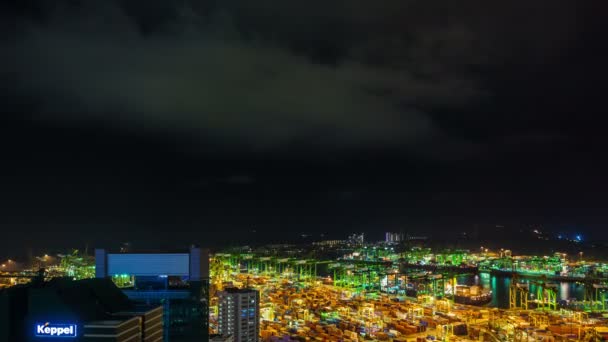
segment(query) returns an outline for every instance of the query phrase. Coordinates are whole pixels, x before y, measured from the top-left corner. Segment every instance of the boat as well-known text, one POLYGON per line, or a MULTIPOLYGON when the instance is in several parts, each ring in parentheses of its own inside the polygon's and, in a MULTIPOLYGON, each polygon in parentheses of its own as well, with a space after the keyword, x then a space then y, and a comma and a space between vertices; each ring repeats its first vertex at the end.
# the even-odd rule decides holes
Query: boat
POLYGON ((476 285, 472 286, 464 285, 457 285, 455 291, 453 299, 455 303, 470 305, 484 305, 490 303, 492 299, 492 291, 488 290, 476 285))

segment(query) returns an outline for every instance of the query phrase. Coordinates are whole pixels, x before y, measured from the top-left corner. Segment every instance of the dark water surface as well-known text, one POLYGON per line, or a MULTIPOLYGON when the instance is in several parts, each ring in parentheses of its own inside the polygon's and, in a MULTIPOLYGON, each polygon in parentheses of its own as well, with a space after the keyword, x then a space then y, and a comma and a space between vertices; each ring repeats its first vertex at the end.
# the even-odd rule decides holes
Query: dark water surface
MULTIPOLYGON (((489 306, 501 308, 508 308, 509 304, 509 287, 511 283, 511 278, 507 276, 498 276, 487 273, 481 273, 478 275, 466 275, 458 276, 457 279, 458 284, 469 285, 480 285, 484 288, 492 291, 492 301, 489 306)), ((567 300, 572 299, 583 300, 584 292, 584 285, 573 282, 556 282, 558 285, 558 300, 567 300)), ((537 290, 537 286, 534 280, 527 279, 523 279, 520 281, 530 283, 530 293, 535 295, 537 290)))

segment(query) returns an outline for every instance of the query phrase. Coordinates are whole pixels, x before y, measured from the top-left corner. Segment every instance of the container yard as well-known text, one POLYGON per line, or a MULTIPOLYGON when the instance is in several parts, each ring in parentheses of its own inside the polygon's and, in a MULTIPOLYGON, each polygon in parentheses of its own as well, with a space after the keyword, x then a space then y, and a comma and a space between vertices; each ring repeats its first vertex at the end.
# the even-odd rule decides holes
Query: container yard
MULTIPOLYGON (((608 315, 604 308, 603 294, 605 289, 599 285, 589 287, 589 296, 599 297, 597 301, 590 300, 585 310, 571 310, 557 303, 554 286, 547 279, 533 281, 534 291, 530 292, 530 282, 522 283, 515 277, 506 295, 511 306, 501 309, 493 307, 484 301, 474 305, 460 304, 454 299, 458 296, 479 296, 488 294, 477 287, 467 287, 457 284, 453 274, 448 276, 426 272, 424 291, 392 291, 386 283, 402 286, 419 278, 418 274, 400 272, 392 264, 384 263, 373 269, 373 263, 361 265, 344 262, 340 265, 308 260, 300 261, 267 257, 245 256, 235 262, 235 257, 225 254, 216 258, 213 284, 217 287, 250 287, 258 290, 261 295, 260 318, 261 341, 417 341, 602 341, 608 339, 608 315), (329 265, 328 275, 317 275, 317 268, 324 263, 329 265), (365 276, 348 279, 349 275, 361 274, 360 267, 365 267, 365 276), (340 266, 342 273, 336 271, 340 266), (399 285, 402 278, 406 281, 399 285)), ((454 259, 460 262, 474 258, 461 254, 441 256, 440 260, 454 259)), ((382 259, 390 260, 390 252, 383 253, 382 259)), ((214 318, 212 313, 211 322, 213 327, 214 318)))
POLYGON ((261 291, 261 340, 267 341, 426 341, 430 340, 451 341, 599 341, 608 337, 608 318, 599 313, 594 315, 566 310, 550 311, 528 310, 502 310, 483 307, 453 304, 451 300, 438 300, 426 295, 416 298, 400 298, 386 294, 354 292, 318 282, 303 284, 283 278, 238 274, 230 285, 242 286, 246 284, 261 291))

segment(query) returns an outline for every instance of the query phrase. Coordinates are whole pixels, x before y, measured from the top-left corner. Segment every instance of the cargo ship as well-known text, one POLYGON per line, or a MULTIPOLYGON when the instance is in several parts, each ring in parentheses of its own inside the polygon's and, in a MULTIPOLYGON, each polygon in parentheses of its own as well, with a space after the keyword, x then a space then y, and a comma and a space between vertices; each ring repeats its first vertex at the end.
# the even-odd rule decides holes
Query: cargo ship
POLYGON ((470 305, 484 305, 490 303, 492 299, 492 292, 488 290, 476 285, 472 286, 462 285, 457 285, 456 288, 453 299, 455 303, 470 305))

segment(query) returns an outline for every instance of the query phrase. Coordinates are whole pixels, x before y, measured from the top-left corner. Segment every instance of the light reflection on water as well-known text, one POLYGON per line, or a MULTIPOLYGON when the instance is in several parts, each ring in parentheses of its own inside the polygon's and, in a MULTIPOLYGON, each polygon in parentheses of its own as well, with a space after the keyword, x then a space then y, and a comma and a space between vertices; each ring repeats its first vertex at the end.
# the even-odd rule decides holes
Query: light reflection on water
MULTIPOLYGON (((457 277, 458 284, 473 285, 479 285, 486 289, 490 289, 492 292, 492 300, 490 304, 492 306, 502 308, 508 308, 509 304, 509 287, 511 283, 510 277, 506 276, 497 276, 486 273, 481 273, 478 275, 461 275, 457 277)), ((572 299, 583 300, 584 292, 584 286, 581 284, 565 282, 558 282, 558 300, 565 300, 572 299)), ((527 279, 522 279, 521 282, 530 283, 530 293, 535 294, 537 290, 537 286, 533 280, 527 279)))

